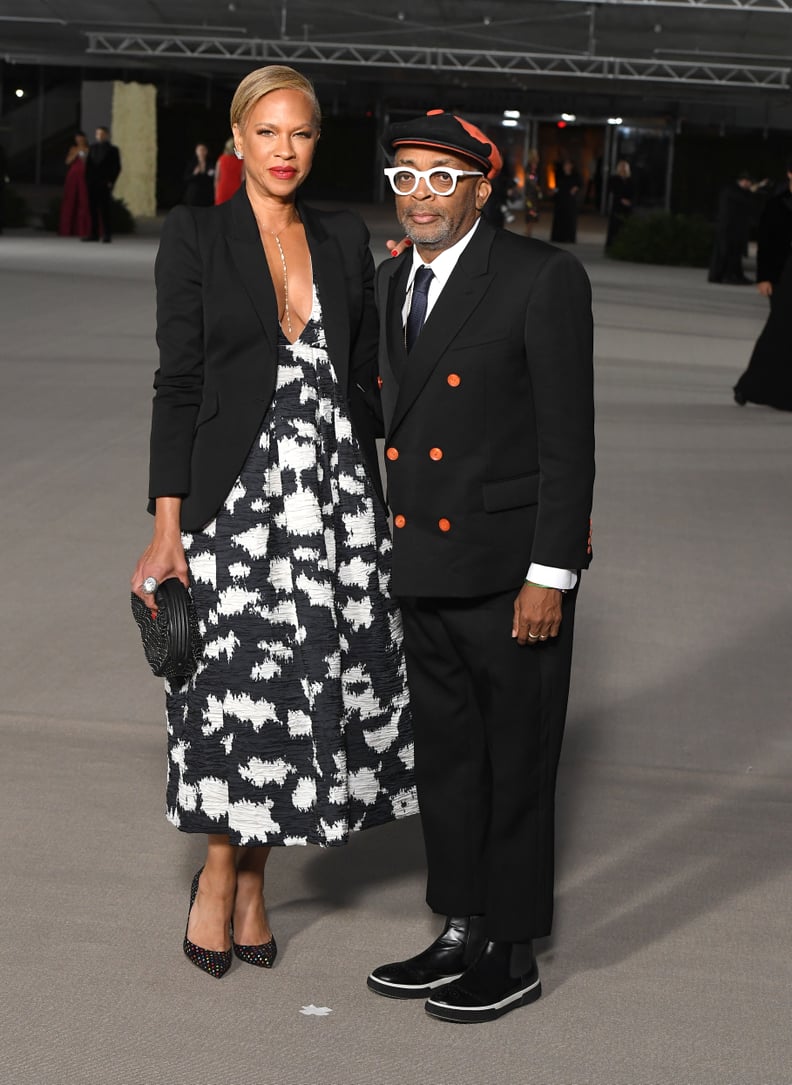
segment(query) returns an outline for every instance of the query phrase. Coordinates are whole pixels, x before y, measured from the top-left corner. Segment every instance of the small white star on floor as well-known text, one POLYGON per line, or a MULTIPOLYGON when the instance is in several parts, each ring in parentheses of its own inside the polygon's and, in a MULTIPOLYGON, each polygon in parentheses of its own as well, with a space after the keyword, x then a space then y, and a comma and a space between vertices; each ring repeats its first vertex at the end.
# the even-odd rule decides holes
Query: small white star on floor
POLYGON ((331 1008, 327 1007, 321 1007, 310 1004, 301 1008, 300 1013, 307 1016, 326 1016, 332 1012, 331 1008))

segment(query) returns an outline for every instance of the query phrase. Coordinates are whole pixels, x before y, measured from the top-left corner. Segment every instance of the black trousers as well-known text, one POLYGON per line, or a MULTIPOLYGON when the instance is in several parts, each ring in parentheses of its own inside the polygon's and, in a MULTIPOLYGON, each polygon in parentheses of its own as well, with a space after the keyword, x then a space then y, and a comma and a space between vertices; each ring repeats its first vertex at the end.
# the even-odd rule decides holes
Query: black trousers
POLYGON ((91 236, 97 238, 101 235, 110 241, 112 235, 110 218, 111 188, 104 182, 96 182, 88 185, 88 196, 91 221, 91 236))
POLYGON ((553 912, 555 787, 568 699, 576 591, 565 594, 560 636, 534 647, 520 645, 510 636, 516 590, 475 599, 401 598, 404 639, 414 725, 416 775, 428 866, 427 902, 433 911, 447 915, 485 914, 489 939, 518 942, 549 935, 553 912))

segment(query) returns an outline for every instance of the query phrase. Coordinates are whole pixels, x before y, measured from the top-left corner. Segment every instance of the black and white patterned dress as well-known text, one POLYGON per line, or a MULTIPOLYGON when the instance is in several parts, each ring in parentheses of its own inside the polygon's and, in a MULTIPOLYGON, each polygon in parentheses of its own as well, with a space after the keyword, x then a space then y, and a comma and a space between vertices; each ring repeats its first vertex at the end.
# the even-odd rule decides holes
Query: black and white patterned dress
POLYGON ((417 812, 413 775, 413 753, 399 611, 389 597, 390 540, 386 518, 366 475, 326 347, 318 295, 314 285, 312 317, 294 345, 280 335, 276 391, 258 437, 220 513, 200 532, 183 536, 205 647, 203 663, 188 686, 167 692, 169 751, 167 817, 183 831, 225 834, 238 845, 344 844, 349 833, 417 812))

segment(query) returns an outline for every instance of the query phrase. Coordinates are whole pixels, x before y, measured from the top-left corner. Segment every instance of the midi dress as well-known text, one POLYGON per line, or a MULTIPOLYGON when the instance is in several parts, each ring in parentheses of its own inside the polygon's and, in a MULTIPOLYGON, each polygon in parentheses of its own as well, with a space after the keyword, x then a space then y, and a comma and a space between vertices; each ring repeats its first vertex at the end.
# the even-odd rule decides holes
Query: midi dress
POLYGON ((203 657, 194 678, 182 688, 166 688, 168 739, 167 818, 183 831, 226 835, 236 845, 343 845, 351 833, 417 812, 410 717, 399 610, 389 595, 391 541, 386 516, 367 476, 327 348, 318 293, 314 283, 311 317, 294 344, 279 334, 276 390, 252 449, 220 512, 203 530, 182 535, 204 645, 203 657))

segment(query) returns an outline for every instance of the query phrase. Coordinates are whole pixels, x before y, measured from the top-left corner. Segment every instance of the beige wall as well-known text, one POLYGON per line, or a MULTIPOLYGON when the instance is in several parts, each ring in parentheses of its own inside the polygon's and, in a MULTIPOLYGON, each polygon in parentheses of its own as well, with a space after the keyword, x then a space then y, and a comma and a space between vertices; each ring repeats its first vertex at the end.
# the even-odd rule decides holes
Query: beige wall
POLYGON ((113 194, 125 202, 134 216, 154 216, 156 212, 156 166, 157 144, 156 115, 156 87, 148 84, 113 82, 112 112, 112 141, 120 149, 122 170, 113 194))

